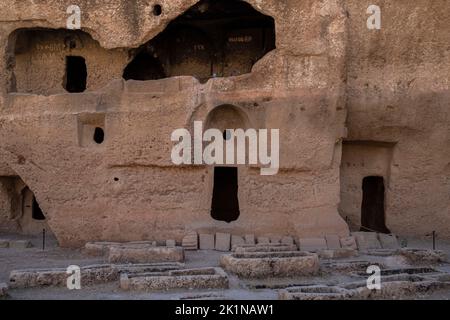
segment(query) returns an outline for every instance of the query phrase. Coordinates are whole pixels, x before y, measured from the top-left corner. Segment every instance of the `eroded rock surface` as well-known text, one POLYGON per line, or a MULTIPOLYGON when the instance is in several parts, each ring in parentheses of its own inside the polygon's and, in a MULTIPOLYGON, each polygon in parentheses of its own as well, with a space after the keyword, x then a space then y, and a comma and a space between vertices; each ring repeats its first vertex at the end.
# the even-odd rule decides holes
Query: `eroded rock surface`
MULTIPOLYGON (((448 49, 450 4, 447 0, 381 1, 382 30, 367 30, 366 4, 356 0, 306 1, 248 0, 230 9, 216 8, 204 0, 160 0, 161 11, 155 15, 153 4, 143 0, 79 1, 82 30, 66 30, 67 8, 71 3, 65 0, 33 1, 16 0, 0 3, 0 226, 2 230, 36 233, 46 228, 54 233, 62 246, 80 246, 89 241, 121 241, 175 239, 178 243, 192 230, 261 235, 290 235, 296 238, 315 238, 327 235, 349 236, 345 217, 352 231, 373 220, 360 217, 364 180, 368 189, 385 195, 385 223, 381 228, 399 235, 423 235, 435 230, 442 238, 450 235, 448 191, 450 187, 450 125, 449 92, 450 54, 448 49), (221 130, 229 128, 280 128, 280 170, 276 176, 260 176, 259 166, 239 166, 235 198, 239 203, 239 214, 231 218, 211 215, 214 182, 214 167, 203 165, 175 166, 171 160, 171 132, 180 128, 191 130, 196 119, 221 130), (185 23, 192 27, 200 17, 210 19, 212 27, 184 28, 192 33, 177 34, 177 24, 185 23), (163 36, 177 44, 177 50, 164 48, 158 41, 163 36), (159 62, 139 67, 141 55, 159 62), (232 21, 233 16, 249 15, 252 20, 241 22, 232 21), (217 17, 227 17, 229 24, 217 25, 217 17)), ((369 213, 372 201, 362 201, 369 213)), ((198 245, 192 241, 187 246, 194 248, 198 245)))

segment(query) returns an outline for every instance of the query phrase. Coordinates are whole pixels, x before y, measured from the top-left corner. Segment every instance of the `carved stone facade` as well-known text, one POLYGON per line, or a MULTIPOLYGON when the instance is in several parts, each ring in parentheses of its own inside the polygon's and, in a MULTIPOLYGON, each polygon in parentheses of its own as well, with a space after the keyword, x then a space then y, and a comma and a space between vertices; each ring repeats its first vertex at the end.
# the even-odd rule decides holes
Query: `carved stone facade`
POLYGON ((450 237, 450 47, 450 4, 447 0, 378 1, 382 11, 382 30, 368 30, 366 24, 369 2, 356 0, 286 0, 211 1, 205 0, 146 0, 76 1, 81 10, 81 30, 66 30, 68 0, 28 1, 0 2, 0 228, 7 231, 38 232, 46 223, 63 246, 77 246, 92 240, 128 241, 135 240, 180 239, 191 230, 263 235, 288 235, 305 238, 332 235, 346 236, 350 230, 384 227, 395 234, 422 236, 434 230, 442 237, 450 237), (197 165, 175 166, 171 160, 171 133, 178 128, 192 129, 195 120, 220 128, 280 129, 280 171, 274 176, 260 176, 258 166, 236 165, 235 175, 224 183, 234 183, 239 216, 221 221, 211 214, 214 185, 222 182, 215 175, 215 166, 197 165), (23 203, 34 199, 47 220, 38 222, 23 203))

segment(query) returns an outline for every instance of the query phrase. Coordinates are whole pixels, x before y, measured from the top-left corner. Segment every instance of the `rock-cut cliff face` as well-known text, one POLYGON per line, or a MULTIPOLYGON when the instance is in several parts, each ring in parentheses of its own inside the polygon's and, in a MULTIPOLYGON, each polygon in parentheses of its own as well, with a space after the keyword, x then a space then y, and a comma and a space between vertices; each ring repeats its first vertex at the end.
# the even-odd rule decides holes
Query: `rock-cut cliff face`
POLYGON ((367 29, 369 1, 311 0, 300 1, 252 0, 245 1, 147 0, 78 1, 82 30, 66 30, 70 0, 42 1, 12 1, 0 4, 0 229, 31 233, 46 227, 52 230, 62 246, 77 246, 89 240, 142 240, 181 239, 189 230, 315 237, 330 234, 345 235, 363 225, 403 235, 423 235, 435 229, 442 237, 450 237, 450 124, 449 88, 450 60, 450 3, 446 1, 377 1, 381 11, 381 30, 367 29), (175 165, 171 159, 171 132, 182 127, 192 132, 195 121, 202 121, 205 127, 223 129, 279 129, 280 168, 277 175, 260 176, 260 165, 239 165, 221 168, 210 165, 175 165))

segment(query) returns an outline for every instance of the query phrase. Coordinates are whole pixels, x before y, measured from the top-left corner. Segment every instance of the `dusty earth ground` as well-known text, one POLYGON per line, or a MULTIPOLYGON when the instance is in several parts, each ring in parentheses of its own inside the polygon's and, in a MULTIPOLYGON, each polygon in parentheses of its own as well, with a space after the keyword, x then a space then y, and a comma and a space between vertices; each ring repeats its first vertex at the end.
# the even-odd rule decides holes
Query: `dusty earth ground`
MULTIPOLYGON (((230 290, 191 290, 160 292, 128 292, 120 290, 118 282, 114 282, 103 285, 84 287, 80 290, 69 290, 65 288, 41 288, 9 290, 9 299, 124 299, 133 299, 138 300, 149 299, 156 300, 163 299, 167 300, 190 299, 253 299, 264 300, 277 299, 277 289, 287 286, 304 284, 339 283, 348 281, 351 279, 344 275, 323 274, 318 277, 314 277, 279 279, 249 280, 241 280, 229 274, 230 284, 230 290)), ((2 235, 1 238, 16 239, 29 239, 33 244, 34 248, 22 249, 0 248, 0 282, 8 283, 10 271, 19 269, 57 267, 66 267, 70 265, 76 265, 83 266, 107 262, 103 257, 88 257, 79 250, 62 248, 58 247, 56 240, 49 237, 46 242, 46 249, 42 251, 42 239, 38 237, 22 237, 15 235, 2 235)), ((197 267, 218 266, 221 253, 216 251, 208 251, 186 251, 186 267, 197 267)), ((398 267, 402 265, 396 259, 370 256, 359 256, 352 260, 366 260, 376 262, 381 262, 390 267, 398 267)), ((450 289, 437 291, 426 295, 417 295, 409 299, 439 299, 450 300, 450 289)), ((432 248, 432 242, 430 238, 416 239, 407 239, 409 248, 432 248)), ((437 249, 445 251, 450 257, 450 242, 437 240, 437 249)), ((435 266, 437 270, 450 272, 450 262, 435 266)), ((338 261, 349 261, 353 259, 341 259, 338 261)))

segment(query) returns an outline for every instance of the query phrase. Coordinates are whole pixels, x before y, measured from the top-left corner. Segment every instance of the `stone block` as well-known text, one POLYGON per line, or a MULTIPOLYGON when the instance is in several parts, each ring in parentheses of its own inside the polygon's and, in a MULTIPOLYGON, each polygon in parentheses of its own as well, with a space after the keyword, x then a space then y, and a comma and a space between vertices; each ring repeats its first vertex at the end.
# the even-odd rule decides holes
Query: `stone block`
POLYGON ((245 244, 245 239, 243 237, 235 235, 232 235, 231 238, 231 245, 232 247, 236 247, 240 245, 245 244))
MULTIPOLYGON (((119 276, 124 273, 129 273, 133 274, 140 273, 142 274, 167 272, 173 270, 178 270, 184 268, 184 264, 176 262, 165 262, 163 263, 139 264, 104 264, 85 266, 81 267, 81 283, 82 287, 105 283, 119 280, 119 276)), ((53 286, 66 287, 68 274, 66 268, 49 268, 45 269, 40 268, 36 269, 16 270, 10 271, 10 288, 17 288, 46 287, 53 286)))
POLYGON ((381 249, 381 245, 378 239, 378 236, 376 232, 353 232, 351 235, 355 237, 357 245, 359 250, 380 249, 381 249))
MULTIPOLYGON (((10 271, 10 284, 11 288, 25 288, 38 287, 61 286, 67 286, 67 268, 51 268, 49 269, 36 269, 16 270, 10 271)), ((84 286, 112 281, 116 281, 119 276, 119 271, 114 269, 108 264, 104 264, 102 265, 95 265, 82 267, 80 268, 81 276, 81 285, 84 286)))
MULTIPOLYGON (((338 261, 332 260, 334 261, 325 261, 321 263, 321 270, 328 273, 343 273, 348 274, 352 272, 361 272, 361 270, 367 270, 368 267, 374 263, 370 261, 338 261)), ((384 265, 378 263, 378 264, 383 270, 384 265)))
MULTIPOLYGON (((119 246, 136 247, 142 247, 157 246, 157 242, 155 241, 150 241, 144 240, 146 241, 133 241, 120 243, 118 244, 119 246)), ((113 244, 109 246, 118 246, 113 244)))
POLYGON ((320 250, 327 249, 327 246, 325 238, 302 238, 299 240, 300 246, 300 250, 303 251, 316 252, 320 250))
POLYGON ((166 246, 169 247, 175 247, 176 245, 176 241, 174 240, 166 240, 166 246))
POLYGON ((167 262, 180 262, 184 261, 184 249, 181 247, 175 247, 171 248, 167 247, 130 247, 114 246, 109 248, 109 254, 108 258, 110 263, 144 263, 167 262))
POLYGON ((352 236, 348 236, 350 237, 341 237, 340 240, 341 247, 344 248, 352 249, 357 250, 358 248, 355 238, 352 236))
POLYGON ((175 270, 166 272, 149 273, 143 274, 129 274, 125 273, 120 276, 120 285, 121 289, 126 290, 153 291, 164 291, 174 289, 227 289, 229 286, 228 275, 220 268, 198 268, 194 269, 175 270))
POLYGON ((32 243, 28 240, 13 240, 9 241, 9 248, 18 249, 24 249, 33 247, 32 243))
POLYGON ((186 250, 197 250, 198 248, 198 236, 197 232, 189 232, 182 240, 182 247, 186 250))
POLYGON ((433 264, 442 263, 447 261, 447 257, 446 253, 440 250, 422 249, 404 248, 398 250, 399 254, 407 259, 409 263, 413 264, 422 265, 426 265, 433 264))
POLYGON ((385 234, 379 233, 378 236, 378 238, 383 249, 399 249, 400 247, 396 236, 391 234, 385 234))
POLYGON ((270 243, 273 244, 280 244, 281 242, 281 237, 279 236, 274 236, 270 237, 270 243))
POLYGON ((130 280, 127 274, 126 273, 122 273, 120 276, 119 283, 120 283, 120 287, 122 290, 126 290, 126 291, 130 289, 130 280))
POLYGON ((320 250, 319 253, 319 257, 323 259, 335 259, 348 258, 358 256, 358 251, 354 249, 346 248, 341 248, 337 249, 332 249, 320 250))
POLYGON ((164 272, 172 270, 177 270, 181 269, 185 267, 184 263, 176 262, 158 262, 160 263, 138 264, 112 264, 110 265, 113 271, 117 272, 118 274, 129 273, 135 274, 139 273, 164 272))
POLYGON ((253 234, 248 234, 250 235, 245 235, 244 240, 245 238, 245 243, 248 244, 252 245, 256 244, 255 237, 253 234))
POLYGON ((203 250, 214 250, 215 248, 215 238, 214 234, 199 234, 200 249, 203 250))
POLYGON ((87 242, 85 245, 84 249, 84 253, 91 256, 103 256, 107 254, 109 250, 109 247, 115 245, 121 245, 121 243, 115 242, 87 242))
POLYGON ((257 239, 257 243, 260 244, 269 244, 270 242, 270 241, 269 237, 258 237, 257 239))
POLYGON ((231 235, 227 233, 216 233, 215 240, 215 250, 220 251, 230 251, 231 239, 231 235))
POLYGON ((395 275, 382 277, 382 286, 380 290, 375 290, 367 288, 367 281, 356 281, 340 284, 337 286, 317 285, 309 286, 290 287, 279 291, 279 299, 282 300, 370 300, 403 300, 406 298, 410 299, 425 292, 429 293, 438 289, 447 288, 448 284, 433 280, 423 279, 407 274, 395 275))
POLYGON ((0 239, 0 248, 8 248, 9 246, 9 240, 4 239, 0 239))
POLYGON ((295 252, 236 252, 232 254, 226 254, 221 256, 220 265, 226 270, 243 278, 258 278, 283 277, 304 276, 317 274, 319 270, 319 262, 318 255, 314 253, 294 251, 295 252))
POLYGON ((345 300, 350 299, 351 295, 350 291, 336 286, 316 285, 311 286, 291 287, 283 289, 278 292, 278 296, 279 300, 315 300, 313 301, 322 300, 345 300))
POLYGON ((248 252, 285 252, 298 251, 298 247, 294 244, 290 245, 284 244, 268 244, 266 245, 253 245, 255 246, 247 245, 242 245, 237 247, 233 247, 233 251, 237 253, 248 252))
POLYGON ((284 236, 283 238, 282 236, 281 243, 283 244, 290 245, 294 245, 294 241, 293 237, 289 236, 284 236))
POLYGON ((398 250, 394 249, 370 249, 366 251, 365 254, 375 256, 390 257, 391 259, 400 258, 398 255, 398 250), (392 256, 396 256, 397 257, 392 257, 392 256))
POLYGON ((325 237, 328 249, 334 250, 336 249, 340 249, 341 247, 340 239, 338 235, 326 235, 325 237))

